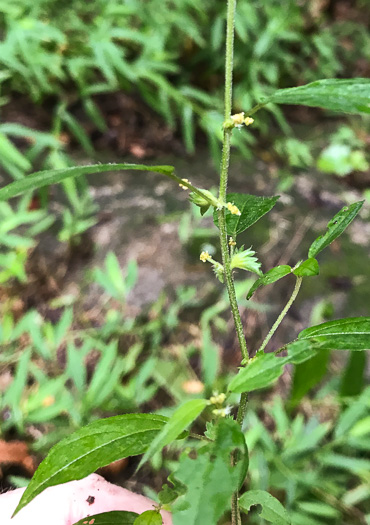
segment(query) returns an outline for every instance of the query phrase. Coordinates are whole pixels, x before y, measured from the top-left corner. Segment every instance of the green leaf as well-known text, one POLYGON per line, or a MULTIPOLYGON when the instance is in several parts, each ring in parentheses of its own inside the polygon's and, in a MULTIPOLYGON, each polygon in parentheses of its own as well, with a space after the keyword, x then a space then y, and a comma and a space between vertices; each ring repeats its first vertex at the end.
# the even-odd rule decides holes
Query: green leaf
POLYGON ((48 455, 40 465, 23 495, 16 509, 15 514, 46 488, 52 486, 74 480, 79 480, 112 462, 127 457, 144 453, 168 419, 161 416, 149 414, 125 414, 92 422, 61 441, 51 449, 48 455))
POLYGON ((320 457, 322 465, 336 468, 342 470, 347 470, 352 473, 361 477, 366 476, 370 470, 370 459, 350 457, 341 454, 333 453, 323 454, 320 457))
POLYGON ((247 452, 244 435, 236 421, 227 418, 219 421, 216 430, 216 442, 198 450, 197 459, 192 459, 184 454, 180 459, 179 466, 173 477, 187 489, 175 502, 172 507, 174 525, 215 525, 230 505, 231 496, 240 485, 242 476, 245 471, 245 459, 241 458, 234 467, 231 463, 230 458, 232 452, 236 451, 245 458, 247 452))
POLYGON ((348 144, 333 143, 321 152, 320 156, 317 162, 317 168, 324 173, 330 173, 339 176, 345 176, 354 171, 367 171, 369 168, 369 164, 366 159, 365 153, 361 150, 353 150, 348 144))
POLYGON ((18 151, 18 150, 8 138, 4 133, 0 133, 0 153, 1 157, 5 159, 19 168, 23 171, 27 171, 27 170, 31 169, 31 165, 28 159, 18 151))
POLYGON ((107 512, 89 516, 88 518, 83 518, 73 525, 87 525, 92 519, 94 525, 133 525, 138 515, 137 513, 125 511, 110 511, 112 512, 107 512))
POLYGON ((29 191, 60 182, 68 178, 97 173, 102 173, 114 171, 131 170, 149 171, 163 174, 169 176, 173 175, 174 169, 172 166, 150 166, 135 164, 125 164, 100 164, 74 167, 62 169, 48 170, 37 172, 28 176, 21 180, 16 181, 0 189, 0 201, 9 199, 26 191, 29 191))
POLYGON ((314 276, 319 274, 319 265, 316 259, 312 258, 310 258, 300 264, 295 270, 293 270, 294 275, 298 276, 299 277, 303 277, 314 276))
POLYGON ((313 514, 313 515, 325 517, 329 519, 340 518, 341 514, 340 510, 330 505, 321 502, 305 501, 300 501, 297 506, 301 510, 309 514, 313 514))
POLYGON ((365 382, 367 359, 367 354, 364 352, 353 352, 355 353, 350 353, 348 361, 341 378, 340 391, 340 395, 344 397, 349 396, 355 396, 360 394, 364 387, 365 382))
POLYGON ((280 502, 269 493, 261 490, 252 490, 243 494, 239 500, 239 504, 242 509, 248 512, 253 505, 262 505, 262 510, 259 515, 261 519, 264 519, 276 525, 290 525, 291 521, 287 512, 280 502))
POLYGON ((233 378, 228 387, 229 391, 237 393, 249 392, 260 388, 264 388, 272 384, 279 378, 283 371, 284 364, 288 362, 287 358, 276 357, 273 353, 263 354, 258 354, 247 363, 247 365, 239 371, 238 375, 233 378))
MULTIPOLYGON (((225 210, 226 223, 227 233, 235 238, 239 234, 251 226, 274 207, 280 196, 270 197, 261 197, 252 195, 236 193, 231 193, 227 195, 227 202, 230 202, 238 208, 241 214, 240 216, 231 214, 229 210, 225 210)), ((217 210, 215 210, 213 217, 214 223, 218 228, 218 221, 217 210)))
POLYGON ((161 504, 163 505, 167 505, 171 503, 175 500, 176 500, 179 495, 179 493, 175 488, 171 488, 168 484, 166 484, 162 486, 162 490, 158 493, 158 498, 161 504))
POLYGON ((359 78, 353 79, 331 79, 319 80, 303 86, 292 88, 277 90, 267 101, 279 104, 295 104, 316 107, 321 107, 330 110, 348 113, 370 113, 370 79, 359 78))
POLYGON ((306 329, 301 332, 298 337, 299 341, 309 340, 313 348, 339 350, 365 350, 370 349, 370 317, 354 317, 331 321, 312 327, 306 329))
POLYGON ((155 454, 162 450, 167 445, 176 439, 199 415, 209 403, 206 399, 194 399, 186 402, 177 409, 164 427, 153 440, 140 462, 138 469, 155 454))
POLYGON ((134 525, 162 525, 162 518, 159 512, 154 510, 149 510, 144 512, 137 517, 134 522, 134 525))
POLYGON ((295 364, 299 364, 304 362, 313 357, 317 354, 317 350, 313 349, 311 342, 308 340, 298 340, 291 343, 287 346, 288 353, 289 363, 295 364))
POLYGON ((326 373, 330 354, 330 351, 326 350, 322 350, 315 355, 315 353, 311 352, 311 356, 312 358, 296 366, 294 370, 290 401, 293 407, 297 406, 303 397, 322 380, 326 373))
POLYGON ((353 220, 359 212, 364 202, 365 201, 360 201, 348 206, 344 206, 327 225, 328 231, 316 239, 311 245, 308 252, 308 257, 313 258, 343 233, 343 232, 353 220))
POLYGON ((256 280, 250 289, 248 293, 247 298, 249 300, 257 289, 261 286, 271 284, 282 278, 292 272, 292 268, 288 265, 282 265, 275 267, 268 271, 263 276, 256 280))

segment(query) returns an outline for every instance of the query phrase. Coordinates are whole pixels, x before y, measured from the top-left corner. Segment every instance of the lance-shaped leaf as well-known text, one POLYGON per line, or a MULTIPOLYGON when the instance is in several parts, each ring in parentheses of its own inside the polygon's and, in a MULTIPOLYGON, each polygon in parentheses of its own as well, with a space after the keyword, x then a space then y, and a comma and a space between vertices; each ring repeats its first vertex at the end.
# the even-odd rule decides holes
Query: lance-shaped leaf
MULTIPOLYGON (((279 196, 271 197, 263 197, 245 194, 235 193, 231 193, 227 195, 227 202, 229 202, 236 206, 240 210, 240 215, 232 214, 227 208, 225 211, 227 233, 235 238, 239 234, 251 226, 272 209, 279 198, 279 196)), ((218 228, 218 223, 217 210, 215 210, 213 215, 214 223, 218 228)))
POLYGON ((34 173, 12 183, 0 189, 0 201, 9 199, 22 193, 60 182, 68 178, 97 173, 103 173, 115 171, 130 170, 150 171, 162 174, 181 182, 174 174, 174 168, 171 166, 150 166, 135 164, 122 163, 120 164, 100 164, 74 167, 62 169, 47 170, 34 173))
POLYGON ((257 505, 261 505, 262 509, 260 513, 260 518, 276 525, 290 525, 291 521, 287 512, 280 502, 269 493, 261 490, 252 490, 243 494, 239 500, 239 504, 241 508, 248 513, 251 507, 257 505))
POLYGON ((256 280, 250 289, 248 293, 247 298, 249 300, 257 289, 261 286, 271 284, 282 278, 292 272, 292 268, 288 265, 280 265, 266 272, 263 276, 256 280))
POLYGON ((348 206, 344 206, 327 225, 328 231, 316 239, 309 248, 308 255, 309 258, 313 258, 343 233, 343 232, 353 220, 359 212, 362 206, 364 201, 359 201, 348 206))
POLYGON ((150 414, 125 414, 92 422, 61 441, 51 449, 48 455, 38 468, 22 497, 16 509, 15 514, 35 497, 48 487, 74 480, 79 480, 114 461, 127 457, 144 453, 168 420, 164 417, 150 414))
POLYGON ((283 371, 283 365, 289 361, 287 357, 277 357, 272 353, 262 353, 256 355, 245 367, 241 369, 237 375, 233 378, 229 385, 228 390, 237 393, 249 392, 261 388, 269 386, 279 378, 283 371))
POLYGON ((288 362, 297 365, 303 363, 308 360, 315 356, 317 353, 318 348, 316 347, 314 350, 313 346, 309 340, 298 340, 291 343, 286 347, 288 351, 288 362))
POLYGON ((155 454, 163 449, 167 445, 176 439, 199 415, 209 403, 206 399, 194 399, 186 402, 177 409, 169 420, 152 442, 140 462, 138 469, 155 454))
POLYGON ((294 104, 325 108, 325 109, 347 113, 370 113, 370 79, 359 78, 353 79, 333 79, 319 80, 303 86, 278 90, 267 101, 279 104, 294 104))
POLYGON ((90 515, 88 518, 84 518, 75 523, 74 525, 86 525, 92 522, 95 525, 133 525, 136 519, 139 515, 137 513, 125 511, 112 511, 94 515, 90 515))
POLYGON ((319 265, 316 259, 314 258, 310 258, 305 261, 301 263, 298 267, 293 270, 294 275, 298 277, 302 277, 315 276, 319 274, 319 265))
POLYGON ((328 322, 312 327, 306 329, 301 332, 298 337, 298 341, 309 341, 313 349, 346 350, 366 350, 370 349, 370 317, 352 317, 328 322))

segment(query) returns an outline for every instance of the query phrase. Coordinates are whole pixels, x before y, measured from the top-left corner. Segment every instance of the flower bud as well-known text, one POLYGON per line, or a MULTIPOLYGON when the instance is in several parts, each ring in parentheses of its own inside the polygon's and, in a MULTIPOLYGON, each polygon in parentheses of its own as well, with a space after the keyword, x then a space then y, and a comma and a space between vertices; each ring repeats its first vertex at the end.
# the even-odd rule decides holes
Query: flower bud
MULTIPOLYGON (((189 188, 185 185, 180 183, 179 185, 181 189, 185 190, 189 190, 189 188)), ((183 178, 182 181, 185 182, 190 183, 190 182, 187 178, 183 178)))
POLYGON ((204 195, 204 197, 199 194, 195 192, 191 192, 189 195, 189 200, 198 206, 201 210, 201 214, 204 215, 204 213, 208 210, 211 205, 217 207, 219 204, 217 199, 210 191, 202 189, 201 191, 204 195))

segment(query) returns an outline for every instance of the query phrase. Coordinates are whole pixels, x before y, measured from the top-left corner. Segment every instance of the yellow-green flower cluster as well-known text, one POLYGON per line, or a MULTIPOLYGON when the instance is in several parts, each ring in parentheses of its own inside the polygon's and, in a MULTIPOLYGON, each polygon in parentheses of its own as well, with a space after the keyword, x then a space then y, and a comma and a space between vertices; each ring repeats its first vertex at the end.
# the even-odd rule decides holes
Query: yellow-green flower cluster
POLYGON ((208 251, 202 251, 200 255, 200 260, 205 263, 205 262, 210 261, 211 261, 212 258, 208 251))
POLYGON ((251 125, 254 121, 254 119, 250 117, 245 117, 245 113, 244 112, 240 112, 231 116, 228 120, 224 122, 224 128, 227 129, 231 129, 235 127, 239 128, 240 129, 243 125, 247 126, 251 125))
POLYGON ((226 399, 226 395, 223 393, 219 394, 215 392, 210 398, 210 403, 214 405, 222 405, 226 399))
POLYGON ((226 206, 228 210, 229 210, 231 214, 239 216, 241 215, 241 213, 237 206, 236 206, 232 203, 228 202, 226 206))
POLYGON ((236 241, 232 238, 234 237, 230 237, 229 241, 228 242, 229 246, 233 247, 236 246, 236 241))

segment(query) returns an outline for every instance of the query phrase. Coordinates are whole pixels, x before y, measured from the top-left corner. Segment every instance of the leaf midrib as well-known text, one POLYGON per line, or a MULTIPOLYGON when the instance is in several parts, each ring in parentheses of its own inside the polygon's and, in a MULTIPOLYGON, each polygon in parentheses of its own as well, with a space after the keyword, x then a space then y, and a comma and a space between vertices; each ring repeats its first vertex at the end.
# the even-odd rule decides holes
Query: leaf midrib
MULTIPOLYGON (((37 485, 37 489, 41 487, 54 478, 59 474, 69 467, 69 466, 83 458, 85 458, 89 455, 98 450, 106 446, 110 445, 116 441, 127 438, 137 435, 145 433, 149 431, 156 430, 160 431, 162 429, 154 428, 147 428, 147 429, 136 432, 122 436, 122 435, 116 438, 106 442, 92 449, 65 465, 61 468, 55 473, 47 479, 37 485)), ((86 436, 80 436, 79 438, 72 442, 73 443, 77 442, 78 440, 89 436, 85 435, 86 436)), ((103 432, 96 432, 90 435, 100 434, 103 432)), ((76 479, 82 479, 81 477, 76 479)))

